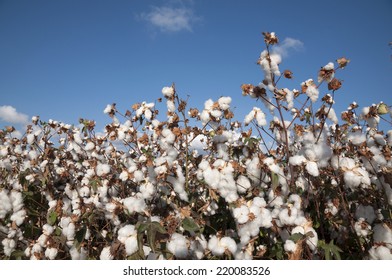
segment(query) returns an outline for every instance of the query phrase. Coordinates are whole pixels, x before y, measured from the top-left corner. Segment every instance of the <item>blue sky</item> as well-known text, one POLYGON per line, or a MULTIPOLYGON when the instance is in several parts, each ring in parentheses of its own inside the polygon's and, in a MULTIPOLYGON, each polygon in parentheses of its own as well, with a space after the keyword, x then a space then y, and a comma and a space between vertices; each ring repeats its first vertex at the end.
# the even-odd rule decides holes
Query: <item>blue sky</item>
MULTIPOLYGON (((7 125, 22 126, 27 119, 39 114, 43 120, 53 119, 77 125, 79 117, 96 120, 99 128, 110 122, 110 118, 102 113, 107 103, 116 103, 123 112, 136 102, 146 101, 151 102, 162 96, 161 89, 175 81, 178 93, 184 97, 190 94, 189 105, 201 109, 205 100, 222 96, 232 96, 236 118, 242 121, 245 115, 255 106, 263 107, 254 100, 242 96, 240 86, 244 83, 258 84, 263 78, 261 69, 255 63, 264 46, 261 31, 275 31, 282 42, 286 38, 295 39, 296 45, 287 49, 280 70, 289 69, 294 73, 294 80, 288 82, 284 81, 279 86, 299 89, 301 82, 309 78, 317 79, 317 71, 327 63, 343 56, 352 60, 347 68, 337 73, 337 77, 343 80, 343 87, 337 92, 335 109, 339 113, 355 100, 361 107, 382 101, 391 106, 392 49, 388 44, 392 39, 392 0, 370 1, 343 1, 339 0, 319 1, 269 1, 253 0, 231 1, 226 0, 202 1, 179 0, 167 1, 134 1, 34 0, 0 0, 0 109, 0 127, 7 125)), ((320 94, 328 92, 324 86, 320 94)))

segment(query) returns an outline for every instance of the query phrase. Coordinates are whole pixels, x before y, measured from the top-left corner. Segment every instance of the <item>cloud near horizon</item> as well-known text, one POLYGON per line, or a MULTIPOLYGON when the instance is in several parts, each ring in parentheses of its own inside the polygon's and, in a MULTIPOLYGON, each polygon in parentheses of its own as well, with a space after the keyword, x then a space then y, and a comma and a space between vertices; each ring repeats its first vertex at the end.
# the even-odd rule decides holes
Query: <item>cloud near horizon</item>
POLYGON ((178 32, 183 30, 188 31, 192 31, 192 24, 198 19, 193 13, 192 9, 184 7, 179 8, 163 7, 156 7, 154 6, 150 12, 141 14, 140 18, 148 22, 152 25, 158 28, 164 32, 178 32))
POLYGON ((282 56, 283 57, 287 57, 290 49, 294 49, 296 51, 302 50, 304 47, 304 43, 301 41, 300 40, 288 37, 287 37, 278 45, 273 47, 273 52, 278 54, 282 56))
POLYGON ((0 120, 8 123, 15 124, 26 124, 29 122, 29 118, 28 115, 18 112, 17 111, 14 107, 7 105, 2 105, 4 106, 0 106, 0 120))

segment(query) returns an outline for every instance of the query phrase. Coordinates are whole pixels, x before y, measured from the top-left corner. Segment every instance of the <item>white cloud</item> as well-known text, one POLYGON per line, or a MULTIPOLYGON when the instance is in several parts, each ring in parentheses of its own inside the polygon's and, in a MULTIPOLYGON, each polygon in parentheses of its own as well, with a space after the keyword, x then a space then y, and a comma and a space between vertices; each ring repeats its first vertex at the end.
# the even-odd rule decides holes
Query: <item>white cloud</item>
POLYGON ((154 26, 159 28, 162 32, 176 32, 184 30, 188 31, 192 31, 192 23, 198 19, 194 15, 193 11, 189 8, 183 7, 179 8, 165 7, 152 7, 152 11, 148 13, 141 14, 141 18, 154 26))
POLYGON ((288 52, 291 48, 297 51, 302 50, 304 45, 303 42, 297 39, 287 37, 278 45, 273 48, 273 52, 278 54, 284 57, 286 57, 288 56, 288 52))
POLYGON ((15 108, 11 106, 5 105, 4 106, 0 106, 0 120, 1 120, 8 123, 17 124, 27 124, 29 120, 28 121, 28 116, 25 114, 17 112, 15 108))

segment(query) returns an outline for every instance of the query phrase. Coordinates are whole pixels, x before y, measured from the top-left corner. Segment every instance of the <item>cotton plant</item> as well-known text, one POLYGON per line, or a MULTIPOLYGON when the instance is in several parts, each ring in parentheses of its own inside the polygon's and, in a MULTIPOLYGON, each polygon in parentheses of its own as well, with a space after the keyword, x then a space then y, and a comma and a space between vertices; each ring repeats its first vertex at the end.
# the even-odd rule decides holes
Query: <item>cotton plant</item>
POLYGON ((76 126, 53 120, 44 121, 38 116, 33 117, 24 134, 17 135, 13 126, 0 131, 0 259, 167 259, 328 259, 333 258, 390 259, 392 187, 392 129, 385 132, 379 129, 381 122, 389 123, 391 109, 383 101, 361 109, 355 101, 339 116, 332 106, 340 100, 336 92, 342 90, 342 82, 337 75, 350 61, 343 57, 320 68, 317 76, 298 84, 299 91, 280 84, 296 75, 290 69, 283 70, 283 61, 275 47, 280 43, 276 33, 264 32, 265 47, 257 60, 263 77, 254 84, 241 85, 242 94, 253 98, 246 115, 237 121, 232 110, 232 98, 228 96, 208 99, 200 109, 188 106, 189 100, 182 100, 174 85, 162 87, 162 96, 153 102, 144 101, 134 104, 123 113, 112 103, 102 110, 111 119, 104 129, 97 133, 94 120, 80 119, 76 126))

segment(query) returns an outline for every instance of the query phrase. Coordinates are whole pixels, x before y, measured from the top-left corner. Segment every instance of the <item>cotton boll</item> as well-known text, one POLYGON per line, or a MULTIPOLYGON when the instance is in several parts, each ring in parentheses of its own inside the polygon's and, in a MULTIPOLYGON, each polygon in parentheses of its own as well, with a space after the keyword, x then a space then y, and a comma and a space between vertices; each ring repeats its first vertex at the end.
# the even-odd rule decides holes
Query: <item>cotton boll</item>
POLYGON ((100 260, 113 260, 114 257, 111 254, 111 247, 109 246, 107 246, 103 248, 100 254, 100 260))
POLYGON ((249 219, 249 210, 247 206, 243 205, 242 206, 233 210, 233 216, 239 224, 243 224, 247 222, 249 219))
POLYGON ((242 175, 240 175, 237 180, 236 182, 237 184, 237 191, 240 193, 245 193, 251 186, 251 184, 248 178, 242 175))
POLYGON ((150 121, 152 117, 152 113, 151 110, 147 109, 144 111, 144 115, 146 119, 150 121))
POLYGON ((373 246, 369 251, 369 258, 373 260, 392 260, 392 256, 391 249, 387 247, 382 245, 377 245, 379 246, 373 246))
POLYGON ((294 225, 297 217, 298 211, 296 208, 284 208, 279 214, 279 220, 285 225, 294 225))
POLYGON ((118 239, 121 243, 125 244, 126 239, 132 236, 136 236, 137 234, 137 230, 136 232, 135 227, 134 225, 130 225, 128 224, 119 229, 118 234, 118 239))
POLYGON ((250 122, 254 119, 255 115, 255 111, 253 109, 251 112, 246 115, 244 122, 245 126, 249 125, 250 122))
POLYGON ((136 235, 132 235, 134 236, 128 237, 125 241, 125 245, 126 255, 129 256, 135 253, 138 249, 138 244, 136 235))
POLYGON ((356 131, 354 132, 350 132, 347 137, 348 140, 355 145, 360 145, 364 142, 366 141, 366 134, 365 134, 360 131, 356 131))
POLYGON ((317 100, 319 96, 319 90, 315 87, 317 86, 311 85, 306 89, 306 94, 310 99, 313 102, 311 103, 315 103, 317 100))
POLYGON ((72 247, 69 251, 72 260, 85 260, 87 257, 87 251, 82 246, 79 250, 75 247, 72 247))
POLYGON ((4 189, 3 188, 0 192, 0 218, 3 219, 4 219, 7 213, 12 210, 12 204, 11 200, 8 195, 7 191, 4 189))
POLYGON ((187 240, 185 236, 182 235, 177 233, 173 233, 171 237, 169 242, 167 244, 167 249, 174 255, 179 259, 184 259, 188 256, 189 252, 188 249, 189 245, 189 241, 187 240))
POLYGON ((305 229, 305 235, 307 235, 306 243, 310 249, 314 252, 318 251, 317 250, 318 238, 317 232, 314 229, 310 227, 310 228, 305 229))
POLYGON ((306 158, 304 156, 300 155, 297 155, 293 156, 289 158, 289 162, 290 164, 295 166, 302 165, 302 164, 307 162, 306 158))
POLYGON ((176 108, 174 103, 175 102, 171 100, 167 100, 166 105, 167 103, 167 108, 169 112, 175 112, 176 108))
POLYGON ((315 177, 319 176, 319 172, 318 167, 316 162, 310 161, 308 163, 307 161, 306 168, 307 172, 311 175, 315 177))
POLYGON ((109 165, 107 164, 98 164, 96 168, 96 173, 98 176, 102 176, 107 174, 110 173, 110 169, 111 169, 109 165))
POLYGON ((24 209, 13 213, 10 218, 12 222, 13 220, 17 226, 20 226, 24 221, 26 217, 26 212, 24 209))
POLYGON ((355 230, 357 235, 359 236, 366 237, 370 234, 371 228, 371 226, 366 222, 364 218, 359 218, 359 219, 356 223, 355 221, 354 228, 355 230))
POLYGON ((15 240, 7 238, 5 238, 2 240, 3 250, 4 254, 9 257, 10 257, 13 251, 15 250, 16 244, 15 240))
POLYGON ((204 256, 204 253, 207 247, 207 241, 206 241, 204 236, 202 235, 199 236, 201 237, 197 236, 196 239, 191 243, 190 247, 190 251, 195 258, 201 260, 204 256))
POLYGON ((144 176, 143 172, 141 170, 137 170, 132 174, 134 174, 134 178, 137 183, 138 183, 144 180, 145 179, 144 176))
POLYGON ((163 87, 162 89, 162 93, 166 98, 170 98, 174 95, 174 91, 173 87, 163 87))
POLYGON ((46 224, 42 227, 43 230, 43 232, 45 235, 49 235, 48 236, 52 234, 54 230, 53 226, 49 225, 50 224, 46 224))
POLYGON ((222 110, 226 110, 230 108, 230 104, 232 100, 231 97, 222 97, 218 99, 219 106, 222 110))
MULTIPOLYGON (((123 203, 126 208, 129 212, 131 214, 135 212, 142 213, 145 211, 147 206, 143 198, 138 196, 135 197, 131 196, 133 197, 129 197, 123 200, 123 203)), ((142 196, 140 192, 140 196, 142 196)))
POLYGON ((219 239, 218 240, 217 236, 213 236, 209 239, 208 244, 208 248, 211 252, 212 254, 217 256, 221 256, 224 254, 225 250, 226 249, 222 246, 221 245, 219 239))
POLYGON ((233 254, 237 251, 237 245, 233 238, 228 237, 224 237, 220 239, 220 245, 222 246, 227 250, 233 254))
POLYGON ((139 188, 139 189, 141 193, 143 198, 146 199, 151 199, 156 192, 156 190, 154 186, 151 182, 146 182, 148 183, 142 184, 139 188))
POLYGON ((294 252, 297 250, 297 245, 292 240, 288 239, 285 242, 284 246, 284 250, 287 252, 293 253, 294 252))
POLYGON ((262 109, 257 108, 256 113, 256 120, 259 126, 265 126, 267 123, 265 116, 265 114, 260 110, 262 109))
POLYGON ((58 253, 58 249, 53 247, 51 248, 47 248, 45 251, 45 257, 50 260, 54 260, 56 257, 58 253))
POLYGON ((329 119, 335 124, 337 124, 339 122, 335 112, 333 108, 330 108, 329 111, 329 113, 328 110, 329 109, 325 108, 325 113, 327 113, 328 112, 328 116, 327 114, 328 119, 329 119))
POLYGON ((88 142, 85 147, 86 152, 87 151, 90 151, 94 149, 95 148, 95 144, 92 142, 88 142))

